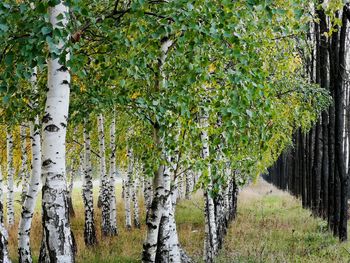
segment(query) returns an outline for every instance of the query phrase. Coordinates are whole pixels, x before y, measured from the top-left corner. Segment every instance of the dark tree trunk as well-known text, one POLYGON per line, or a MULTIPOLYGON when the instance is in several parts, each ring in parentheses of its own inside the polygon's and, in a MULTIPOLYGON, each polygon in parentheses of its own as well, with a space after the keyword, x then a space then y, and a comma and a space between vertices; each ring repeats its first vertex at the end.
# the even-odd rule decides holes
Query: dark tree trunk
POLYGON ((315 215, 318 215, 319 208, 320 204, 321 182, 321 178, 322 158, 321 143, 322 127, 319 121, 316 125, 315 136, 315 153, 314 158, 313 173, 312 173, 314 180, 313 191, 313 211, 315 215))
MULTIPOLYGON (((324 111, 322 114, 322 143, 323 147, 322 164, 321 177, 322 201, 322 205, 320 213, 326 219, 328 212, 328 187, 329 167, 328 138, 328 112, 324 111)), ((326 16, 323 9, 319 9, 316 11, 319 19, 320 29, 320 45, 319 49, 320 63, 320 84, 323 89, 329 90, 328 77, 328 58, 328 44, 326 34, 328 32, 326 16)))
POLYGON ((342 25, 340 33, 339 54, 339 62, 337 68, 337 80, 335 83, 334 96, 335 94, 335 108, 336 112, 335 125, 335 131, 336 141, 335 148, 336 158, 335 166, 339 177, 340 189, 340 202, 339 233, 339 237, 341 241, 347 241, 347 188, 348 180, 346 172, 345 163, 345 159, 343 147, 344 143, 343 135, 344 129, 344 80, 346 64, 345 59, 345 53, 346 37, 347 29, 346 6, 344 6, 342 17, 342 25))

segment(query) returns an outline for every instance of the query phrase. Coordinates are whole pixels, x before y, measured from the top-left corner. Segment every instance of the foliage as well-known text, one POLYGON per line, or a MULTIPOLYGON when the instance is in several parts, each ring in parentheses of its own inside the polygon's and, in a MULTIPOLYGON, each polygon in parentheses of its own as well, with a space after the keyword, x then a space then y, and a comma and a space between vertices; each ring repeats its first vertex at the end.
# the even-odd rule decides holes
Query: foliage
MULTIPOLYGON (((151 175, 163 161, 164 149, 171 156, 181 153, 180 166, 184 169, 202 170, 208 161, 215 167, 222 167, 224 163, 228 163, 243 176, 255 176, 263 172, 271 165, 282 150, 291 143, 291 136, 298 127, 308 128, 327 103, 327 94, 305 80, 302 60, 299 53, 300 43, 305 37, 308 23, 313 20, 308 11, 309 5, 300 0, 276 1, 243 0, 237 1, 129 1, 89 1, 75 0, 65 1, 70 8, 70 23, 67 28, 53 29, 48 20, 47 9, 59 1, 6 1, 0 3, 0 46, 2 53, 0 60, 0 83, 2 95, 2 122, 7 125, 14 125, 31 119, 35 116, 29 102, 42 96, 45 92, 46 59, 50 56, 64 58, 68 52, 72 56, 68 63, 72 74, 70 115, 72 127, 86 120, 88 129, 93 129, 97 114, 101 112, 110 120, 113 107, 117 109, 119 137, 118 159, 123 162, 127 145, 133 147, 136 157, 143 161, 146 175, 151 175), (210 116, 209 132, 211 152, 221 151, 223 159, 214 154, 208 160, 202 161, 199 118, 203 110, 208 111, 210 116), (168 53, 164 65, 160 67, 161 43, 169 38, 173 43, 168 53), (33 88, 29 81, 34 67, 39 68, 38 94, 33 94, 33 88), (62 50, 53 50, 49 55, 47 47, 63 40, 66 44, 62 50), (163 141, 160 146, 153 138, 155 128, 159 129, 163 141), (127 135, 129 128, 135 132, 127 135)), ((204 172, 201 181, 205 187, 208 179, 204 172)), ((93 146, 97 138, 94 130, 93 146)), ((78 133, 81 137, 81 128, 78 133)))

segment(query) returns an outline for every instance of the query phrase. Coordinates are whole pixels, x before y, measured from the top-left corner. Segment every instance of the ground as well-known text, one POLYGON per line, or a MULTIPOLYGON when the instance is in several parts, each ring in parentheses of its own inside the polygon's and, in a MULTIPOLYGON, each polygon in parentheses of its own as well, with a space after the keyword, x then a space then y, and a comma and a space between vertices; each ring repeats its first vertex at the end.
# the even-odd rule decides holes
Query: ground
MULTIPOLYGON (((217 263, 228 263, 237 262, 241 263, 270 262, 308 262, 312 263, 331 262, 350 262, 350 243, 341 244, 327 232, 326 223, 311 216, 309 212, 301 208, 300 201, 294 198, 287 193, 278 190, 262 180, 259 180, 243 190, 239 193, 239 207, 236 221, 231 224, 226 237, 224 246, 218 257, 217 263)), ((140 230, 136 229, 127 232, 124 227, 124 211, 121 197, 120 184, 117 188, 119 236, 114 238, 101 239, 100 230, 100 210, 96 208, 98 235, 99 244, 94 248, 85 247, 83 238, 84 218, 83 206, 80 189, 75 188, 73 199, 76 217, 71 219, 72 227, 78 246, 77 262, 85 263, 130 262, 140 262, 143 241, 145 236, 145 225, 140 230)), ((192 200, 181 201, 178 205, 176 217, 181 244, 184 248, 196 262, 201 262, 201 255, 203 246, 204 228, 201 194, 196 192, 192 200)), ((34 256, 37 260, 41 237, 40 207, 38 205, 33 224, 32 237, 34 256)), ((11 228, 9 241, 11 258, 16 262, 17 233, 16 228, 11 228)), ((145 218, 142 200, 141 204, 141 219, 143 223, 145 218)), ((20 209, 20 205, 16 204, 16 215, 18 220, 20 209)))

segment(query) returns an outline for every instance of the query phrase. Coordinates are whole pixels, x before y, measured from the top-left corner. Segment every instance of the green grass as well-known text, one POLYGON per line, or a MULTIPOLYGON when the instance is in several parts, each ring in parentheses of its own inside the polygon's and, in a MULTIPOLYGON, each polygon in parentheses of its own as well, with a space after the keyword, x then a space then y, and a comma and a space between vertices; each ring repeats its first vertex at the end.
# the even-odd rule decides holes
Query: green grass
MULTIPOLYGON (((231 224, 222 249, 217 259, 217 263, 228 263, 237 262, 244 263, 267 262, 350 262, 350 243, 341 244, 326 231, 326 226, 324 222, 311 216, 309 212, 301 208, 299 201, 263 182, 259 181, 257 184, 246 189, 240 194, 238 215, 236 221, 231 224)), ((124 210, 119 187, 117 187, 119 237, 101 239, 100 230, 100 210, 96 208, 96 222, 99 244, 93 248, 85 247, 83 237, 84 218, 82 198, 78 189, 73 192, 73 199, 76 216, 71 222, 78 246, 77 262, 91 263, 124 262, 140 262, 143 241, 146 231, 144 224, 140 230, 136 229, 127 232, 124 227, 124 210)), ((200 193, 196 193, 192 200, 184 200, 178 204, 176 217, 181 245, 191 255, 195 262, 201 262, 202 254, 204 233, 203 204, 200 193)), ((39 200, 32 231, 32 242, 35 259, 37 258, 41 239, 40 200, 39 200)), ((10 232, 10 254, 15 263, 17 257, 16 253, 17 233, 14 227, 10 232)), ((145 221, 145 213, 143 203, 140 197, 141 220, 145 221)), ((19 206, 17 203, 16 208, 17 220, 19 215, 19 206)), ((97 189, 94 194, 97 196, 97 189)))

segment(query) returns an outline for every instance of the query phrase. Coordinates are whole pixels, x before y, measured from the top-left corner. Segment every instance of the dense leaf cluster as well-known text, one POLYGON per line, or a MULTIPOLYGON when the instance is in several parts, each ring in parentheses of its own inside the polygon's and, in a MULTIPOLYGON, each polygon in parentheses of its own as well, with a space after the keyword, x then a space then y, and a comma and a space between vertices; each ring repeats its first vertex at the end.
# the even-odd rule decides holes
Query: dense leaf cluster
POLYGON ((210 118, 209 132, 211 152, 221 152, 224 159, 213 153, 205 162, 209 162, 218 169, 228 163, 244 176, 254 176, 261 173, 274 162, 283 149, 290 144, 293 131, 302 125, 306 130, 328 103, 328 95, 305 79, 303 57, 307 44, 306 33, 307 25, 313 21, 308 12, 309 4, 302 0, 274 1, 244 0, 234 1, 186 1, 145 0, 117 1, 91 1, 75 0, 65 1, 70 8, 70 23, 68 28, 53 30, 48 20, 47 9, 58 1, 21 1, 5 0, 0 3, 0 61, 1 121, 5 124, 14 125, 35 116, 29 102, 45 94, 46 63, 47 57, 59 57, 63 59, 69 53, 70 59, 67 65, 72 73, 70 123, 78 124, 87 119, 93 120, 100 111, 111 117, 112 108, 117 108, 120 137, 120 148, 131 144, 136 155, 144 163, 149 175, 163 161, 162 153, 165 148, 171 156, 181 153, 180 167, 200 170, 204 164, 200 154, 201 145, 200 134, 202 130, 198 119, 203 110, 208 111, 210 118), (162 43, 168 39, 172 42, 164 65, 160 66, 162 43), (29 80, 35 67, 39 70, 38 93, 33 93, 33 88, 29 80), (160 150, 153 140, 153 131, 155 127, 161 131, 164 142, 160 150), (61 51, 47 47, 63 40, 67 44, 61 51), (134 131, 131 136, 124 135, 130 127, 134 131))

